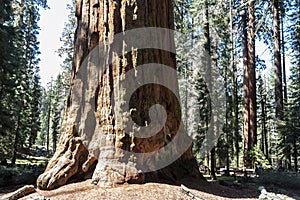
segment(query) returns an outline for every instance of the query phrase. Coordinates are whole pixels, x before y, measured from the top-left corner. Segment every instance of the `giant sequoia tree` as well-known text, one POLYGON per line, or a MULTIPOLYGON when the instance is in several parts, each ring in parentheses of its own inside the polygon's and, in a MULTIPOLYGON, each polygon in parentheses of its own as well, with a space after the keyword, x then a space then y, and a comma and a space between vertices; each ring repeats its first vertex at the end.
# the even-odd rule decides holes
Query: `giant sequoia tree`
MULTIPOLYGON (((120 80, 127 76, 127 72, 136 68, 140 65, 152 63, 159 63, 167 66, 171 69, 175 69, 176 62, 174 53, 165 50, 152 48, 140 49, 129 45, 125 39, 121 40, 123 51, 119 57, 114 43, 120 42, 120 38, 116 40, 115 35, 120 33, 126 36, 128 30, 143 27, 156 27, 173 29, 173 9, 172 0, 77 0, 76 5, 77 27, 75 35, 75 43, 71 87, 68 97, 66 114, 62 127, 60 140, 55 153, 48 165, 45 172, 37 179, 37 186, 42 189, 52 189, 65 184, 70 181, 92 177, 94 184, 105 186, 123 183, 139 183, 149 180, 165 179, 171 181, 175 181, 189 175, 196 177, 200 176, 195 160, 191 152, 190 145, 177 160, 162 168, 150 171, 153 162, 158 161, 167 157, 150 157, 149 153, 154 152, 168 145, 175 137, 180 126, 181 118, 181 112, 176 94, 172 93, 169 89, 161 85, 151 84, 145 85, 135 90, 130 100, 127 110, 120 109, 119 105, 124 103, 128 88, 120 87, 120 80), (147 125, 153 119, 148 115, 150 107, 155 104, 159 104, 165 109, 166 121, 163 128, 158 130, 155 135, 145 138, 135 137, 135 132, 128 132, 126 113, 130 115, 135 123, 141 126, 147 125), (83 82, 77 81, 78 75, 82 70, 87 72, 92 70, 91 66, 96 63, 89 62, 89 55, 100 43, 105 43, 104 50, 108 60, 114 61, 100 73, 98 77, 92 81, 83 82), (78 91, 82 92, 85 101, 84 110, 80 110, 76 100, 78 91), (83 91, 86 83, 93 92, 87 92, 83 91), (94 117, 97 124, 92 124, 94 117), (134 157, 139 152, 142 156, 134 157), (96 147, 90 148, 92 143, 96 147), (143 171, 146 167, 149 170, 143 171)), ((143 77, 154 80, 163 79, 169 84, 178 88, 177 81, 173 76, 161 77, 161 72, 157 71, 155 76, 144 73, 143 77)), ((174 46, 174 41, 171 33, 169 40, 159 40, 159 43, 174 46)), ((82 79, 92 80, 93 73, 82 79)), ((138 35, 134 40, 142 39, 144 35, 138 35)), ((176 148, 167 154, 171 155, 176 152, 176 148)), ((179 141, 183 141, 184 137, 180 137, 179 141)))
POLYGON ((247 156, 249 152, 255 145, 257 141, 257 116, 256 111, 257 107, 256 98, 256 79, 255 48, 255 1, 248 1, 248 35, 247 32, 247 16, 246 7, 242 12, 242 32, 243 36, 242 37, 243 55, 244 75, 244 165, 249 165, 249 160, 247 156))

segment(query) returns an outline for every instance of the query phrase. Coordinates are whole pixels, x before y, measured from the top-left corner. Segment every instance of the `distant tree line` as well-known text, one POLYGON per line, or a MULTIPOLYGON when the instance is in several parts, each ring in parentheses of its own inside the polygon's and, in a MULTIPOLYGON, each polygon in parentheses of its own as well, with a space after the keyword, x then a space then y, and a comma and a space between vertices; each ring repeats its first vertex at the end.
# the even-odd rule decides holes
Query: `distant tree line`
MULTIPOLYGON (((277 0, 268 1, 236 0, 223 1, 213 0, 176 0, 174 8, 175 14, 175 24, 176 30, 188 35, 195 44, 200 43, 209 54, 214 65, 218 67, 224 82, 224 91, 226 98, 226 114, 224 124, 214 121, 219 126, 215 129, 221 134, 217 144, 205 158, 198 157, 199 163, 210 167, 212 178, 215 178, 216 167, 256 167, 259 163, 265 167, 282 165, 289 169, 298 170, 300 139, 299 135, 300 129, 299 113, 300 97, 300 77, 299 52, 300 4, 298 0, 287 1, 277 0), (258 41, 264 42, 267 52, 271 52, 270 61, 263 60, 255 48, 258 41), (266 62, 272 62, 272 69, 267 68, 266 62), (287 62, 288 58, 292 61, 289 66, 287 62), (286 76, 289 69, 291 76, 286 76)), ((194 102, 190 105, 185 97, 190 91, 190 87, 181 88, 181 98, 183 110, 188 110, 195 105, 199 106, 200 114, 195 113, 191 114, 198 117, 198 128, 192 130, 198 132, 198 136, 194 144, 194 152, 196 156, 199 152, 210 120, 209 96, 207 88, 200 75, 192 77, 193 69, 187 58, 177 57, 179 72, 188 84, 196 86, 199 97, 198 102, 194 102)), ((191 115, 189 112, 183 112, 183 118, 186 119, 185 125, 190 131, 192 122, 188 122, 191 115)))
POLYGON ((73 42, 75 23, 74 9, 75 1, 68 5, 69 15, 69 19, 63 32, 61 38, 63 44, 61 48, 57 50, 57 54, 65 59, 61 66, 62 69, 58 76, 45 87, 41 86, 39 71, 39 42, 37 38, 40 29, 38 23, 40 18, 39 9, 49 9, 46 0, 32 0, 28 1, 22 0, 5 0, 0 2, 0 67, 0 89, 1 93, 0 102, 0 153, 1 161, 10 161, 13 166, 16 162, 18 153, 26 153, 33 145, 44 146, 49 153, 55 151, 60 131, 60 126, 64 112, 65 102, 70 82, 70 71, 72 66, 73 42))
POLYGON ((37 37, 39 30, 38 23, 40 15, 38 11, 42 8, 47 8, 47 2, 44 0, 4 0, 0 2, 0 76, 0 154, 1 160, 10 159, 13 165, 16 161, 17 152, 25 148, 30 148, 36 141, 37 135, 40 130, 40 105, 42 90, 40 83, 39 68, 39 44, 37 37))

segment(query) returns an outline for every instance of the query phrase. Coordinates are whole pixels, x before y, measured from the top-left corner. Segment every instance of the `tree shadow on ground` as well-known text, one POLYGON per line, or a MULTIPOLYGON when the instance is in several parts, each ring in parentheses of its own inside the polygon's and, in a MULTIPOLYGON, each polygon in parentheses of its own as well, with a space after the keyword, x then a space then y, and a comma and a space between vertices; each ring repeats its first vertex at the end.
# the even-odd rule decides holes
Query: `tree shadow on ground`
MULTIPOLYGON (((148 182, 144 184, 124 184, 116 185, 111 188, 104 188, 97 185, 93 185, 91 179, 80 182, 68 184, 56 189, 48 191, 37 190, 36 195, 41 195, 47 198, 56 199, 66 198, 77 199, 87 198, 90 199, 113 199, 118 197, 122 199, 189 199, 193 197, 201 199, 248 199, 252 198, 257 199, 260 194, 258 187, 261 183, 258 178, 252 178, 242 183, 238 186, 225 186, 221 185, 217 182, 208 182, 202 179, 189 178, 185 178, 175 183, 168 181, 161 180, 148 182), (182 190, 181 184, 187 188, 188 192, 182 190)), ((21 186, 17 187, 4 188, 0 188, 0 200, 2 195, 16 190, 21 186)), ((281 193, 278 189, 278 187, 274 187, 272 192, 272 186, 265 184, 262 185, 270 192, 281 193)), ((289 193, 290 191, 286 191, 287 193, 282 193, 297 199, 293 193, 289 193)))
MULTIPOLYGON (((214 195, 218 197, 228 198, 232 199, 237 198, 258 198, 258 197, 260 193, 256 188, 256 190, 247 188, 245 187, 237 187, 233 186, 231 187, 220 185, 219 183, 215 182, 210 182, 200 179, 190 178, 186 178, 176 182, 174 185, 180 186, 183 185, 189 189, 190 189, 192 193, 195 192, 194 196, 195 194, 197 197, 197 191, 203 192, 205 193, 214 195)), ((172 184, 173 183, 167 182, 164 183, 168 184, 172 184)))

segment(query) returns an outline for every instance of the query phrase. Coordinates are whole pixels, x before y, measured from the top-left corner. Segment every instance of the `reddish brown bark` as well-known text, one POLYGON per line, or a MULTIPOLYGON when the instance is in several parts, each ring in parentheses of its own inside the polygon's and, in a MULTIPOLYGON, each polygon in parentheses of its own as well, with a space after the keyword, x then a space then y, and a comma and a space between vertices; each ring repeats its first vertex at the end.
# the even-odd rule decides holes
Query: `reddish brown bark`
POLYGON ((257 141, 257 115, 256 108, 257 110, 256 95, 256 81, 255 50, 255 10, 254 5, 255 1, 249 1, 248 6, 248 21, 247 18, 247 13, 245 7, 242 13, 242 38, 243 54, 244 76, 244 166, 249 165, 248 155, 249 151, 253 148, 257 141), (247 20, 248 22, 248 34, 247 31, 247 20))
POLYGON ((248 141, 249 133, 248 135, 249 129, 249 79, 248 60, 248 43, 247 24, 247 10, 248 9, 244 8, 241 14, 242 20, 242 38, 243 58, 243 76, 244 84, 243 82, 244 98, 244 112, 243 117, 244 123, 243 127, 244 145, 244 166, 246 163, 246 157, 248 150, 248 141))
MULTIPOLYGON (((95 106, 86 105, 87 113, 83 114, 78 112, 75 99, 74 88, 81 86, 74 81, 82 66, 83 61, 96 45, 108 40, 113 41, 115 34, 124 32, 131 29, 143 27, 158 27, 173 29, 173 8, 171 0, 80 0, 76 1, 76 15, 78 20, 75 41, 74 64, 72 74, 72 88, 69 93, 67 110, 58 147, 45 172, 39 178, 37 182, 38 187, 42 189, 51 189, 61 186, 74 179, 93 178, 93 183, 103 186, 111 186, 115 184, 130 183, 141 183, 145 181, 163 179, 171 181, 175 181, 187 176, 201 177, 196 163, 191 151, 191 147, 176 161, 165 168, 145 174, 139 171, 139 166, 143 165, 149 161, 147 156, 139 158, 125 156, 121 151, 113 149, 122 149, 134 153, 143 153, 154 152, 168 144, 169 140, 175 137, 180 123, 180 111, 176 97, 169 92, 167 88, 161 87, 144 87, 137 90, 130 107, 135 110, 133 117, 136 123, 144 126, 149 120, 148 112, 154 102, 158 102, 166 109, 167 121, 163 129, 153 136, 148 138, 137 138, 127 133, 125 128, 126 122, 115 105, 123 103, 126 89, 119 87, 119 83, 129 70, 143 64, 152 63, 160 63, 175 69, 176 65, 175 55, 167 51, 149 49, 137 50, 132 49, 132 52, 124 53, 119 58, 110 46, 106 48, 108 56, 115 60, 100 76, 96 81, 89 83, 96 92, 83 97, 91 102, 95 102, 95 106), (96 113, 96 128, 92 130, 79 129, 75 122, 80 118, 81 126, 90 123, 89 114, 96 113), (84 138, 92 138, 96 135, 100 146, 92 151, 86 147, 92 142, 84 140, 84 138), (112 99, 112 95, 119 98, 112 99)), ((167 81, 178 87, 176 78, 164 77, 167 81)), ((173 40, 163 42, 170 42, 173 46, 173 40)))
POLYGON ((248 149, 252 149, 257 142, 257 114, 256 109, 257 111, 256 94, 256 74, 255 53, 255 13, 254 2, 256 1, 250 1, 249 4, 249 34, 248 51, 249 57, 248 55, 249 63, 248 61, 249 79, 249 130, 248 149))

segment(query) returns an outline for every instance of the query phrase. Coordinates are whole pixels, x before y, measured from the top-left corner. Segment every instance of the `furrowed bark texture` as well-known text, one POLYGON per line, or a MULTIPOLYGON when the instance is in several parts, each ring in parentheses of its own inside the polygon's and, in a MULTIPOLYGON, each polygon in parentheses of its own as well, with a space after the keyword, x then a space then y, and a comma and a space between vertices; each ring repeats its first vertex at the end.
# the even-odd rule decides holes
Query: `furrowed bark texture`
POLYGON ((250 3, 249 1, 249 31, 248 52, 249 54, 248 59, 249 81, 249 128, 248 143, 248 147, 250 151, 253 147, 254 147, 257 142, 257 116, 256 89, 256 74, 255 53, 255 5, 254 7, 255 1, 251 1, 250 3))
POLYGON ((257 114, 256 109, 257 111, 256 94, 256 76, 255 53, 255 1, 248 1, 248 13, 246 12, 246 8, 243 9, 242 14, 242 38, 243 54, 244 76, 244 131, 243 129, 244 135, 244 166, 248 165, 251 166, 251 162, 249 159, 248 155, 251 149, 256 145, 257 141, 257 114), (247 31, 247 13, 248 15, 248 34, 247 31))
MULTIPOLYGON (((244 123, 243 129, 244 141, 244 155, 247 155, 248 151, 248 148, 249 128, 249 69, 248 62, 249 58, 248 49, 248 43, 247 24, 247 10, 245 7, 242 11, 241 15, 242 19, 242 38, 243 58, 243 71, 244 81, 243 85, 244 95, 244 109, 243 113, 244 123)), ((243 162, 245 166, 247 162, 246 156, 244 156, 243 162)))
MULTIPOLYGON (((179 105, 175 95, 171 94, 167 88, 148 85, 138 89, 130 102, 130 108, 134 108, 133 120, 140 125, 145 125, 149 119, 148 113, 151 106, 155 103, 159 103, 166 109, 167 119, 165 126, 155 135, 148 138, 136 138, 125 132, 124 128, 126 121, 119 115, 113 114, 119 112, 116 105, 122 103, 125 90, 119 87, 118 82, 125 76, 127 71, 140 65, 150 63, 161 63, 175 69, 176 65, 175 54, 161 50, 149 49, 138 50, 134 49, 130 52, 118 57, 107 48, 108 55, 115 61, 97 78, 87 84, 89 89, 85 94, 85 102, 91 102, 84 105, 86 110, 81 114, 78 110, 79 106, 75 99, 74 88, 83 87, 74 80, 79 71, 86 66, 81 66, 84 60, 94 47, 108 40, 113 41, 115 34, 136 28, 147 27, 159 27, 173 29, 173 6, 171 0, 76 0, 76 14, 78 21, 78 26, 76 30, 72 88, 69 92, 67 110, 59 143, 55 154, 49 163, 46 170, 37 180, 37 184, 40 189, 52 189, 63 185, 71 181, 92 177, 93 183, 103 186, 111 186, 124 183, 142 183, 149 180, 157 180, 162 179, 170 181, 176 181, 187 176, 200 177, 197 165, 191 151, 191 147, 176 161, 167 167, 157 171, 145 173, 140 172, 139 167, 147 163, 149 158, 145 156, 138 160, 131 156, 126 156, 114 147, 136 153, 146 153, 156 151, 165 146, 176 135, 181 119, 179 105), (94 115, 96 124, 90 126, 94 115), (89 148, 92 144, 96 144, 96 148, 89 148), (112 94, 118 100, 112 101, 112 94), (93 130, 84 127, 95 127, 93 130), (80 120, 80 125, 75 123, 80 120)), ((165 78, 177 86, 177 81, 169 77, 165 78)))

